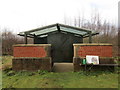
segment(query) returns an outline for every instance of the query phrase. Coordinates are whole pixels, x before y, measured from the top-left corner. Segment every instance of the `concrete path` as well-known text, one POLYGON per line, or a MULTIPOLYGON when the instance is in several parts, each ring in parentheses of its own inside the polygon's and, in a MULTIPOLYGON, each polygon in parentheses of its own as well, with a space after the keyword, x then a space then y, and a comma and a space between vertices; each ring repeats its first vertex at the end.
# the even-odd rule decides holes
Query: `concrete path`
POLYGON ((73 70, 73 63, 54 63, 53 70, 53 72, 72 72, 73 70))

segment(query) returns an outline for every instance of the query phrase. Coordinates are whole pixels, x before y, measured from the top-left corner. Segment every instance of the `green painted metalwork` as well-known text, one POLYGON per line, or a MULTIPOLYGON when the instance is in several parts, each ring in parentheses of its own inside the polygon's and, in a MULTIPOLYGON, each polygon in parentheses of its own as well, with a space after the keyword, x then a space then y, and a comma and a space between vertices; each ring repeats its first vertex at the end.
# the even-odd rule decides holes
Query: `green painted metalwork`
POLYGON ((66 33, 64 32, 69 33, 71 33, 75 35, 75 36, 82 37, 84 38, 89 37, 90 42, 92 42, 92 38, 90 38, 94 35, 97 35, 99 33, 92 33, 91 30, 89 30, 84 28, 80 28, 67 25, 56 23, 58 24, 54 24, 47 26, 35 29, 23 32, 21 32, 17 35, 23 36, 27 36, 25 34, 26 32, 28 38, 29 37, 34 38, 34 35, 38 36, 36 37, 41 37, 45 35, 46 36, 50 33, 52 32, 59 31, 66 33))
POLYGON ((60 26, 60 30, 63 31, 72 33, 82 35, 87 34, 87 32, 82 31, 70 28, 65 28, 67 27, 60 26))
POLYGON ((89 32, 89 43, 92 43, 92 32, 89 32))
POLYGON ((54 27, 48 28, 41 30, 33 32, 30 33, 32 34, 39 35, 49 33, 55 31, 57 31, 57 27, 55 25, 54 27))
POLYGON ((29 43, 27 41, 27 33, 25 33, 25 44, 29 43))

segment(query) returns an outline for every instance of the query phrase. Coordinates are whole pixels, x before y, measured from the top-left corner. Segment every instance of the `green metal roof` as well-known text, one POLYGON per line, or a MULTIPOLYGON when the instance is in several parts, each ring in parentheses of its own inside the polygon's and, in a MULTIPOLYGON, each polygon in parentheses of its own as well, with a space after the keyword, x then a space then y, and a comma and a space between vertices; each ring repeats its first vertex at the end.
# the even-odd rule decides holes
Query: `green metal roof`
POLYGON ((34 36, 43 37, 49 36, 48 35, 49 33, 61 31, 59 32, 63 33, 71 33, 75 35, 75 36, 79 36, 85 38, 83 37, 87 37, 90 35, 88 34, 95 35, 99 33, 94 33, 90 30, 84 28, 80 28, 67 25, 56 23, 58 24, 54 24, 47 26, 35 29, 23 32, 21 32, 17 35, 24 36, 25 36, 26 33, 28 37, 30 37, 34 38, 34 36))

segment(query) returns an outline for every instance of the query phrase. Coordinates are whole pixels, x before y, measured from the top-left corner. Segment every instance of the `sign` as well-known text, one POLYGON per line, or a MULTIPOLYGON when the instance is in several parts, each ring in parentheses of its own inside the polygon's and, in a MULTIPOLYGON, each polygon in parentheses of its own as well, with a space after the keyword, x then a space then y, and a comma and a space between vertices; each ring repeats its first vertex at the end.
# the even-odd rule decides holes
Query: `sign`
POLYGON ((86 63, 89 64, 99 64, 99 56, 86 55, 86 63))

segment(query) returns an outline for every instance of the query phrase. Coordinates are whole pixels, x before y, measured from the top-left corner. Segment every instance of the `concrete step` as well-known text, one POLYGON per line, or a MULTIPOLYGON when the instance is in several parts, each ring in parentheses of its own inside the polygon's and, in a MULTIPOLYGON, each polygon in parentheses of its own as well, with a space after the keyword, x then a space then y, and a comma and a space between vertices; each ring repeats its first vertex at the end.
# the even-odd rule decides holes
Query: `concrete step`
POLYGON ((53 72, 72 72, 74 70, 73 67, 73 63, 54 63, 53 70, 53 72))

